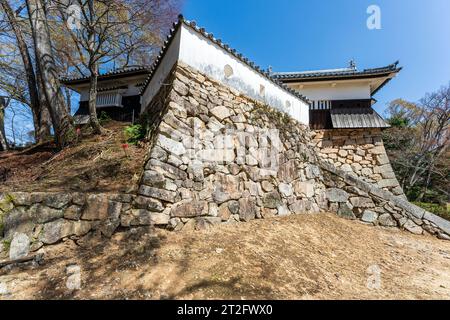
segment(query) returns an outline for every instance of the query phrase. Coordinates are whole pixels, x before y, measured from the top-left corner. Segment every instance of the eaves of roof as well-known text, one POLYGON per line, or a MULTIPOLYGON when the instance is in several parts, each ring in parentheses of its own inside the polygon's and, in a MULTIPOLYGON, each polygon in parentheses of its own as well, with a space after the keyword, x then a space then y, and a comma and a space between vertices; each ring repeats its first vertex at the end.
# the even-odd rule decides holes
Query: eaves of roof
MULTIPOLYGON (((135 75, 142 75, 140 74, 146 75, 150 73, 150 69, 149 66, 134 66, 136 67, 131 67, 111 70, 103 74, 99 75, 98 79, 99 81, 120 78, 127 77, 135 75)), ((67 85, 81 84, 84 83, 89 82, 89 76, 83 77, 73 77, 61 78, 60 80, 62 84, 67 85)))
POLYGON ((402 67, 398 67, 398 61, 390 65, 384 67, 367 69, 360 71, 349 69, 345 69, 333 71, 333 70, 328 71, 302 72, 274 73, 272 76, 277 79, 284 82, 284 83, 295 82, 322 81, 339 80, 360 79, 375 78, 387 76, 398 73, 402 70, 402 67))

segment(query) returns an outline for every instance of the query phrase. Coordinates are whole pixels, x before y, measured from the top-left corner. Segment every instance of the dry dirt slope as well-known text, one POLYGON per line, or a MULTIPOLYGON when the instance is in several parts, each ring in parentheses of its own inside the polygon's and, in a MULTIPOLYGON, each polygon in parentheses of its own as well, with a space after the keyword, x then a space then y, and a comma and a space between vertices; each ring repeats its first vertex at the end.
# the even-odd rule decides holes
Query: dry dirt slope
POLYGON ((417 236, 394 229, 383 229, 341 219, 333 215, 302 215, 223 226, 204 231, 174 233, 159 230, 144 234, 143 230, 115 234, 112 241, 99 244, 94 250, 86 250, 70 241, 46 249, 46 257, 44 266, 7 270, 0 270, 0 284, 9 294, 0 295, 0 299, 36 298, 117 299, 127 298, 148 299, 210 299, 366 299, 393 298, 408 299, 425 298, 450 299, 450 243, 427 236, 417 236), (64 268, 72 263, 81 266, 82 290, 70 292, 66 287, 67 276, 64 268), (375 264, 381 269, 381 289, 367 289, 368 274, 367 268, 375 264))

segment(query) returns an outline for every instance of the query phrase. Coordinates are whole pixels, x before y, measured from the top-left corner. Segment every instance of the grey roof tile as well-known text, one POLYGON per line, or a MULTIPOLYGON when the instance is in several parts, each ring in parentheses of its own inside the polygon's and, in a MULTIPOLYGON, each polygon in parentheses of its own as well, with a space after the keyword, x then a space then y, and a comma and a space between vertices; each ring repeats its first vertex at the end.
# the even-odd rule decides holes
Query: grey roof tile
POLYGON ((379 76, 387 74, 399 72, 402 68, 398 66, 399 62, 398 61, 385 67, 365 69, 361 71, 359 71, 354 68, 333 69, 329 70, 304 71, 302 72, 281 72, 273 73, 271 76, 282 81, 291 80, 296 80, 300 81, 307 80, 333 79, 346 78, 353 78, 375 76, 379 76))
POLYGON ((330 110, 332 123, 334 129, 355 128, 388 128, 389 126, 377 112, 371 108, 338 108, 330 110))

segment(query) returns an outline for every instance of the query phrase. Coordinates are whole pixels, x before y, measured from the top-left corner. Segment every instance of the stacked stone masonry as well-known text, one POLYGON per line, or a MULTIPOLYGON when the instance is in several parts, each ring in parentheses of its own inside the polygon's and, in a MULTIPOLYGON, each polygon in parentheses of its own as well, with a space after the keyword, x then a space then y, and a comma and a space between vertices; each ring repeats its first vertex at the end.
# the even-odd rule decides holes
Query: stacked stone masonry
POLYGON ((202 228, 219 223, 231 223, 258 218, 302 213, 335 212, 344 217, 384 226, 400 227, 417 234, 427 232, 447 239, 450 230, 448 222, 407 202, 389 163, 379 129, 363 130, 310 131, 307 127, 273 109, 241 95, 237 92, 209 79, 186 66, 178 66, 173 75, 173 90, 168 94, 167 109, 154 136, 155 142, 148 159, 140 190, 141 195, 158 202, 158 214, 169 220, 169 227, 178 230, 185 228, 202 228), (275 154, 276 161, 275 168, 268 168, 260 153, 267 151, 268 144, 260 133, 266 130, 275 130, 279 135, 279 144, 269 146, 275 154), (357 182, 357 186, 348 183, 348 177, 357 182))
POLYGON ((141 226, 158 226, 174 230, 204 229, 216 224, 308 213, 333 212, 347 219, 358 219, 370 224, 402 228, 416 234, 430 233, 444 239, 450 239, 450 222, 423 210, 406 201, 397 184, 387 185, 379 182, 396 178, 390 172, 378 131, 339 132, 335 139, 330 132, 314 132, 283 113, 259 103, 213 81, 186 66, 178 65, 166 83, 173 83, 163 88, 148 108, 151 124, 150 137, 152 142, 145 164, 137 194, 24 193, 16 192, 0 194, 0 238, 10 241, 16 236, 27 235, 32 250, 70 238, 76 241, 91 233, 109 237, 120 228, 131 228, 141 226))
POLYGON ((373 129, 343 129, 321 130, 314 131, 313 141, 316 147, 316 151, 321 159, 328 161, 346 172, 354 172, 364 181, 374 184, 383 189, 388 190, 397 195, 403 196, 404 194, 392 168, 388 157, 385 150, 381 134, 381 129, 375 128, 373 129))

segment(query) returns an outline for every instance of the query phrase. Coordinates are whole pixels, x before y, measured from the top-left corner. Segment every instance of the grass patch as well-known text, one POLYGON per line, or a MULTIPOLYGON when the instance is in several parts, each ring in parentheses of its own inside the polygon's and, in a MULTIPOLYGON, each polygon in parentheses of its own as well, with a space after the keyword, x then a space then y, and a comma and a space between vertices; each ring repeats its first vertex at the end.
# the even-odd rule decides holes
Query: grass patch
POLYGON ((11 240, 3 240, 2 244, 3 243, 4 250, 5 252, 9 252, 11 244, 11 240))

